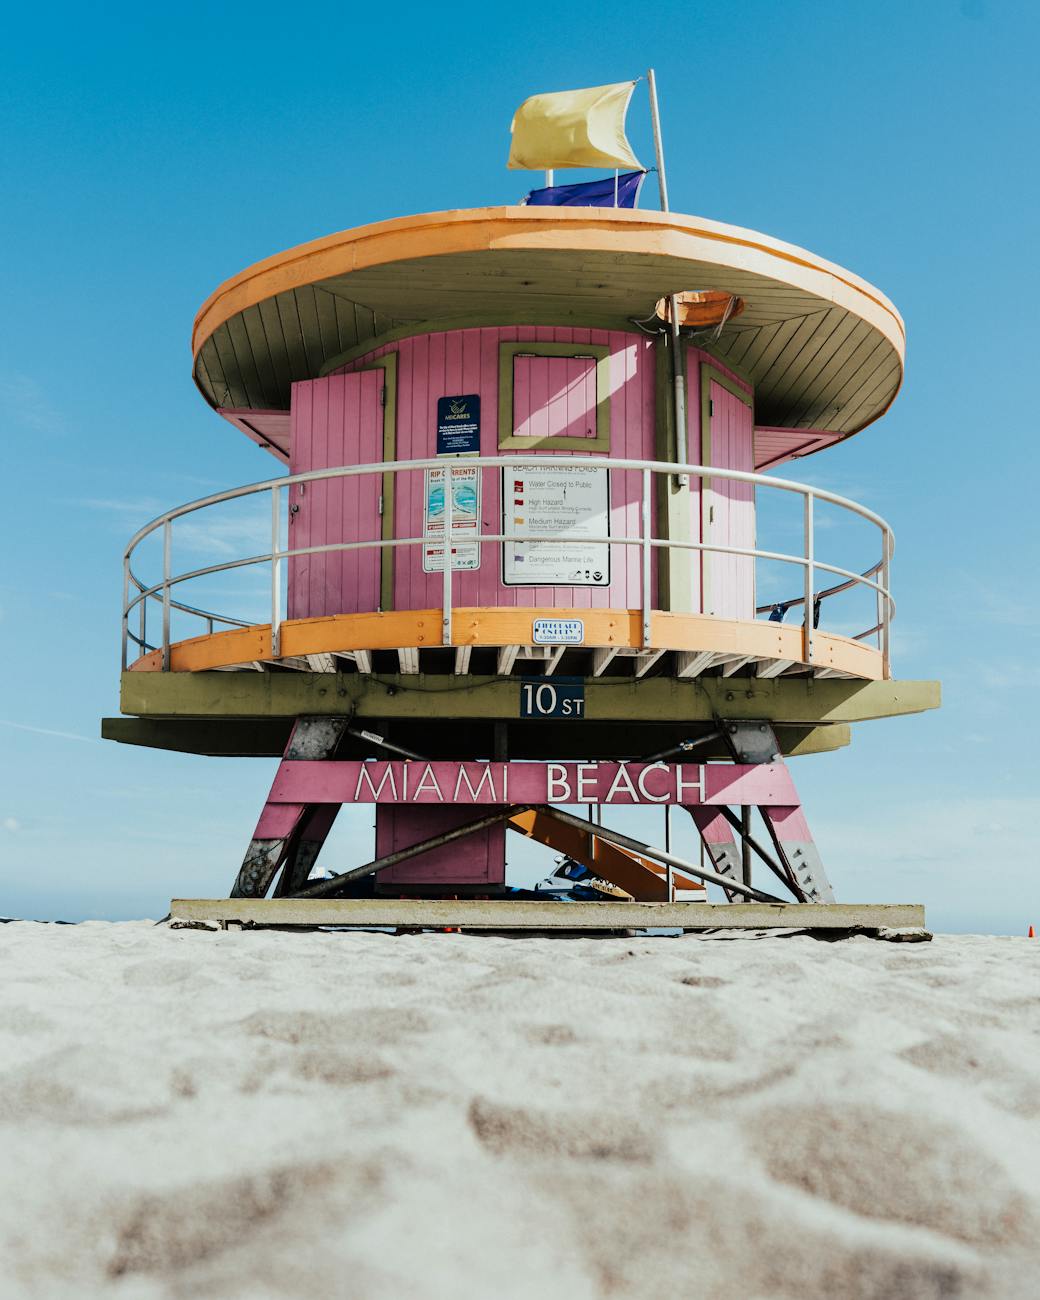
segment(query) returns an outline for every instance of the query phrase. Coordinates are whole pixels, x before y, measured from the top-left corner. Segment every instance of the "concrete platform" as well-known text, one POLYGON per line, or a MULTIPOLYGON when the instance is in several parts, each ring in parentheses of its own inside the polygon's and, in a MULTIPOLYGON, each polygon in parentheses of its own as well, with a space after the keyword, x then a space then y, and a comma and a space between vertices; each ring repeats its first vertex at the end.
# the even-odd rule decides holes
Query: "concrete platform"
POLYGON ((232 922, 251 925, 458 928, 474 930, 547 930, 574 931, 658 928, 697 930, 721 928, 896 929, 924 927, 925 917, 923 904, 828 904, 584 902, 566 903, 547 900, 344 899, 224 899, 173 899, 170 904, 171 924, 232 922))

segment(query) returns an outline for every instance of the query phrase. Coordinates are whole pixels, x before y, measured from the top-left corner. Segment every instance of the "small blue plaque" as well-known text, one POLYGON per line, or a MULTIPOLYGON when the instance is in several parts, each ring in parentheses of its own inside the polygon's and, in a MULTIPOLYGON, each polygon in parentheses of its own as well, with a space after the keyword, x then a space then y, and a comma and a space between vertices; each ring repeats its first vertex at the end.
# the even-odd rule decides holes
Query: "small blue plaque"
POLYGON ((437 403, 437 424, 436 455, 441 456, 480 453, 480 398, 479 394, 440 397, 437 403))

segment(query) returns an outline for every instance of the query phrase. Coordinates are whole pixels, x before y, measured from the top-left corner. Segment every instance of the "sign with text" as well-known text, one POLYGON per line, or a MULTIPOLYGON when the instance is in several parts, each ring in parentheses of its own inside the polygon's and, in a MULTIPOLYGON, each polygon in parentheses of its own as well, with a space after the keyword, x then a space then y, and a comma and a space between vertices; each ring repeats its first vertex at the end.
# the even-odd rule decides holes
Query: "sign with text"
POLYGON ((550 680, 537 679, 520 683, 520 718, 580 719, 584 717, 584 680, 580 678, 554 677, 550 680))
POLYGON ((425 470, 424 518, 423 523, 423 572, 444 572, 445 491, 451 485, 451 570, 474 570, 480 567, 479 525, 480 521, 480 476, 477 467, 468 468, 464 465, 454 465, 425 470))
POLYGON ((436 454, 440 456, 480 453, 480 394, 455 395, 438 398, 437 412, 436 454))
POLYGON ((579 619, 534 619, 532 629, 532 643, 539 645, 582 645, 584 641, 584 621, 579 619))
POLYGON ((599 761, 550 763, 524 762, 282 760, 273 784, 269 801, 277 803, 531 804, 597 804, 770 805, 797 808, 800 803, 786 764, 679 764, 599 761))
POLYGON ((610 536, 609 482, 607 469, 601 466, 553 465, 550 457, 537 464, 516 464, 503 468, 502 485, 503 517, 503 582, 508 585, 610 586, 610 544, 585 539, 610 536), (532 536, 561 540, 525 541, 532 536))

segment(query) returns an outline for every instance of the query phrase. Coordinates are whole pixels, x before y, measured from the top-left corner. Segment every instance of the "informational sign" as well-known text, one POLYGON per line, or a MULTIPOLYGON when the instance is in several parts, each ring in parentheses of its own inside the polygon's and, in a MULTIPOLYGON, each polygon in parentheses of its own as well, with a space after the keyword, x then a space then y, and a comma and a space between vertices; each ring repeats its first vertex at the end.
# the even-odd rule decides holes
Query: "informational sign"
POLYGON ((474 570, 480 568, 480 547, 478 539, 480 528, 480 477, 478 468, 453 464, 426 470, 423 529, 423 571, 428 572, 444 572, 445 493, 449 484, 451 493, 451 570, 474 570))
POLYGON ((534 619, 532 626, 532 644, 549 645, 581 645, 584 641, 584 621, 579 619, 534 619))
POLYGON ((503 469, 502 487, 504 544, 503 583, 510 585, 610 586, 610 544, 583 539, 610 536, 609 473, 604 467, 574 465, 554 466, 548 457, 537 464, 515 464, 503 469), (561 540, 525 541, 531 536, 557 538, 561 540))
POLYGON ((471 804, 549 803, 729 805, 738 804, 799 807, 799 799, 788 768, 783 762, 757 765, 595 761, 580 762, 474 761, 327 760, 318 764, 293 760, 282 760, 268 798, 275 803, 306 803, 308 799, 331 803, 471 804))
POLYGON ((520 684, 520 718, 580 719, 584 717, 584 682, 582 678, 554 677, 550 680, 535 679, 520 684))
POLYGON ((437 404, 437 425, 436 454, 440 456, 480 453, 480 394, 439 397, 437 404))

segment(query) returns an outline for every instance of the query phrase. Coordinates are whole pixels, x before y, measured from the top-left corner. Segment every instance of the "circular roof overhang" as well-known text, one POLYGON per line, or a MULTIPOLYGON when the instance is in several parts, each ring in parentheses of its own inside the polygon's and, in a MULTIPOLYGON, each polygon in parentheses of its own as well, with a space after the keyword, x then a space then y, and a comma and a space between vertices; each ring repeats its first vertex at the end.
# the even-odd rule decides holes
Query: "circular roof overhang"
POLYGON ((632 329, 632 320, 652 317, 659 298, 685 290, 718 290, 741 297, 746 305, 706 346, 754 384, 758 425, 855 433, 885 412, 901 384, 905 346, 904 324, 889 299, 857 276, 800 248, 745 229, 674 213, 605 209, 498 207, 427 214, 384 221, 316 240, 259 262, 221 285, 204 304, 196 319, 192 340, 195 382, 214 408, 289 409, 291 383, 312 378, 391 333, 487 325, 532 324, 632 329))

